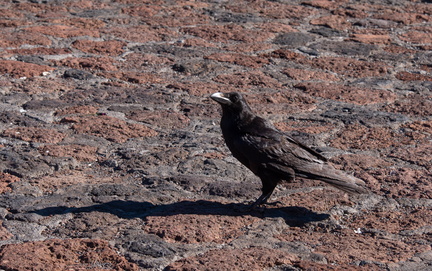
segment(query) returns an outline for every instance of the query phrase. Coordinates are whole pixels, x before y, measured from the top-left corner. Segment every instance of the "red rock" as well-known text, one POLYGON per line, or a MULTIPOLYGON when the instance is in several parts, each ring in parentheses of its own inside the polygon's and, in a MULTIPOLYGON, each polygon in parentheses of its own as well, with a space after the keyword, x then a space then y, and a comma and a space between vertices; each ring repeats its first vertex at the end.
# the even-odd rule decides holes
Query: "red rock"
POLYGON ((8 29, 3 29, 5 30, 0 30, 0 47, 7 48, 13 47, 17 48, 23 45, 31 45, 48 46, 52 45, 52 41, 48 38, 38 33, 30 33, 22 31, 8 31, 8 29))
MULTIPOLYGON (((353 224, 351 228, 336 230, 329 234, 326 229, 304 232, 308 230, 296 229, 290 230, 276 238, 291 242, 301 242, 310 247, 314 248, 314 252, 322 255, 327 258, 328 264, 334 265, 349 264, 360 260, 385 262, 383 263, 405 261, 412 257, 416 253, 423 252, 431 249, 430 245, 426 245, 412 244, 412 242, 406 242, 384 238, 365 233, 359 235, 353 231, 357 229, 359 224, 353 224)), ((380 224, 386 224, 385 220, 380 224)))
POLYGON ((38 48, 24 49, 19 49, 7 50, 8 53, 19 55, 57 55, 70 54, 71 50, 67 48, 54 48, 36 47, 38 48))
POLYGON ((116 71, 118 70, 116 66, 112 64, 116 62, 112 59, 108 57, 100 57, 94 58, 96 57, 80 58, 74 58, 70 57, 65 59, 59 60, 54 60, 53 63, 58 66, 65 66, 76 69, 100 70, 103 71, 116 71))
POLYGON ((92 115, 97 113, 98 111, 98 107, 93 106, 89 106, 83 105, 85 106, 73 106, 65 108, 63 108, 55 112, 55 115, 60 116, 77 114, 86 115, 92 115))
POLYGON ((15 128, 11 128, 7 129, 3 132, 3 136, 15 138, 25 141, 31 142, 50 143, 55 144, 62 141, 66 135, 56 130, 52 129, 33 127, 17 127, 15 128))
POLYGON ((220 106, 218 107, 217 105, 213 104, 209 101, 205 104, 196 104, 182 103, 181 106, 181 111, 188 117, 210 118, 210 117, 214 118, 214 116, 219 116, 220 114, 220 106))
POLYGON ((338 15, 343 17, 347 17, 347 20, 351 21, 353 17, 354 18, 360 18, 362 19, 370 17, 370 13, 374 12, 375 8, 371 8, 370 6, 357 2, 353 1, 345 1, 341 6, 339 1, 335 3, 337 3, 340 6, 334 10, 331 10, 331 14, 338 15))
POLYGON ((126 61, 124 62, 119 62, 117 65, 118 68, 124 70, 143 69, 143 67, 151 66, 164 65, 162 64, 168 65, 174 62, 171 59, 151 54, 130 53, 125 56, 126 61))
POLYGON ((415 116, 428 116, 432 115, 432 96, 425 96, 415 93, 402 97, 398 99, 393 103, 386 106, 383 108, 391 112, 395 112, 415 116))
POLYGON ((337 2, 325 0, 314 0, 310 1, 306 1, 301 4, 308 5, 318 8, 322 8, 332 10, 336 9, 338 7, 344 3, 348 2, 346 0, 342 1, 337 1, 337 2))
POLYGON ((146 216, 144 230, 148 233, 155 234, 169 242, 176 242, 192 244, 206 242, 223 243, 228 242, 237 238, 243 234, 242 228, 246 227, 259 220, 260 219, 249 215, 242 216, 208 215, 178 214, 180 215, 164 216, 146 216))
POLYGON ((354 206, 354 202, 351 202, 347 194, 332 188, 330 186, 318 181, 297 181, 297 183, 285 184, 284 186, 291 188, 300 187, 322 186, 324 189, 319 189, 308 192, 299 192, 291 194, 286 197, 278 197, 276 206, 280 208, 288 206, 293 207, 297 206, 298 207, 306 208, 314 212, 320 213, 325 212, 329 212, 333 208, 338 205, 350 206, 354 206))
POLYGON ((41 76, 44 72, 48 72, 54 70, 53 68, 48 66, 29 63, 17 61, 7 60, 0 60, 0 74, 7 74, 15 78, 28 77, 41 76))
POLYGON ((7 229, 0 225, 0 240, 2 241, 7 240, 12 238, 13 236, 7 229))
POLYGON ((122 120, 108 116, 77 116, 75 117, 67 117, 62 120, 63 123, 73 123, 72 128, 78 133, 83 133, 105 138, 106 139, 118 143, 122 143, 126 141, 130 138, 156 136, 157 132, 143 125, 131 123, 128 123, 122 120))
POLYGON ((421 74, 412 73, 404 71, 400 71, 402 72, 398 72, 395 77, 400 80, 405 81, 432 81, 432 76, 429 76, 421 74))
POLYGON ((354 266, 351 264, 344 264, 332 265, 313 262, 309 261, 301 260, 294 264, 294 267, 300 268, 300 270, 322 271, 344 271, 348 270, 353 271, 379 271, 383 269, 378 266, 378 265, 370 263, 366 263, 361 265, 362 266, 354 266))
POLYGON ((328 99, 338 100, 351 103, 364 105, 365 104, 383 103, 392 102, 396 99, 396 95, 391 92, 387 90, 383 90, 379 89, 374 90, 365 88, 360 88, 341 85, 336 84, 324 83, 309 82, 305 83, 296 84, 295 87, 313 96, 328 99))
POLYGON ((378 157, 366 155, 356 154, 343 154, 345 155, 338 156, 330 159, 338 165, 334 166, 345 171, 352 171, 356 172, 357 171, 374 169, 378 168, 382 168, 391 167, 392 163, 382 159, 378 157))
POLYGON ((292 254, 275 249, 271 249, 262 247, 253 247, 255 248, 235 249, 229 249, 211 250, 201 255, 180 260, 168 266, 166 269, 170 271, 175 270, 230 270, 234 271, 247 270, 263 270, 280 265, 287 264, 291 264, 299 259, 297 256, 292 254))
POLYGON ((336 138, 331 141, 331 145, 337 148, 346 150, 351 148, 365 150, 369 150, 384 149, 390 147, 396 147, 409 142, 409 138, 402 134, 398 134, 397 132, 393 130, 388 128, 378 127, 368 127, 362 126, 358 124, 354 124, 347 127, 336 135, 336 138))
MULTIPOLYGON (((330 124, 324 125, 307 121, 285 121, 283 122, 279 122, 274 124, 277 128, 283 131, 298 131, 310 134, 315 134, 326 133, 334 129, 335 127, 336 126, 330 124)), ((310 108, 306 108, 307 110, 311 110, 315 108, 315 106, 311 105, 310 108)))
POLYGON ((350 227, 370 228, 387 232, 394 234, 398 234, 403 231, 407 231, 419 229, 423 227, 427 227, 432 221, 432 210, 425 208, 417 208, 411 209, 412 210, 402 211, 394 210, 376 211, 372 213, 362 213, 355 217, 350 222, 352 226, 350 227))
POLYGON ((304 55, 297 53, 287 49, 278 49, 269 53, 263 54, 269 57, 285 59, 302 63, 306 63, 308 60, 304 55))
POLYGON ((393 45, 389 45, 383 48, 385 51, 394 54, 409 54, 414 55, 416 52, 416 50, 411 49, 407 48, 392 44, 393 45))
POLYGON ((152 28, 146 25, 138 25, 140 26, 120 27, 110 27, 102 30, 102 33, 105 34, 111 35, 119 39, 126 40, 130 42, 136 42, 143 43, 153 41, 161 41, 169 37, 170 39, 178 36, 179 35, 175 32, 166 28, 152 28))
POLYGON ((0 19, 0 27, 7 28, 17 28, 21 26, 24 26, 30 24, 30 23, 24 20, 5 19, 0 19))
POLYGON ((37 187, 46 193, 52 193, 65 188, 66 187, 81 185, 85 184, 85 185, 113 183, 123 183, 124 179, 113 176, 99 176, 93 172, 89 173, 83 171, 71 170, 67 171, 56 172, 51 175, 33 179, 29 181, 32 185, 37 187))
POLYGON ((266 31, 279 34, 284 33, 293 32, 297 32, 299 31, 289 25, 283 23, 273 22, 267 22, 265 23, 264 23, 256 25, 258 28, 262 29, 262 31, 266 31))
POLYGON ((76 27, 82 29, 84 29, 93 30, 102 28, 106 26, 106 24, 103 20, 94 18, 62 18, 58 19, 52 20, 52 23, 61 24, 76 27))
POLYGON ((382 76, 387 74, 387 66, 385 63, 377 61, 375 62, 370 62, 362 60, 358 60, 350 58, 340 57, 321 57, 307 62, 314 67, 319 68, 324 70, 328 70, 345 76, 357 78, 362 77, 375 77, 382 76))
POLYGON ((97 161, 97 153, 96 155, 97 148, 95 147, 82 145, 72 144, 70 145, 46 145, 38 149, 42 155, 45 155, 57 157, 72 157, 79 161, 86 162, 97 161))
POLYGON ((432 184, 429 182, 432 177, 430 170, 417 170, 409 168, 385 168, 383 169, 378 169, 368 170, 368 172, 376 181, 372 183, 375 192, 394 198, 408 197, 418 199, 424 198, 425 199, 432 199, 432 184))
MULTIPOLYGON (((272 48, 272 45, 264 42, 260 42, 256 43, 238 44, 231 44, 224 47, 224 49, 229 50, 227 51, 232 51, 240 53, 261 53, 268 50, 272 48)), ((263 57, 268 57, 264 54, 262 54, 263 57)))
POLYGON ((185 1, 184 6, 178 2, 179 5, 167 6, 156 16, 149 16, 144 19, 146 23, 152 26, 163 27, 170 27, 203 25, 207 24, 211 21, 208 15, 202 9, 207 8, 208 4, 201 2, 185 1))
POLYGON ((2 247, 0 253, 0 261, 2 268, 10 270, 77 270, 104 270, 106 266, 110 266, 111 270, 139 270, 137 265, 129 262, 110 247, 107 241, 84 239, 66 239, 64 240, 54 239, 43 241, 28 242, 20 244, 7 244, 2 247))
POLYGON ((285 68, 282 72, 291 78, 295 80, 305 81, 309 81, 313 80, 314 81, 318 80, 318 81, 322 80, 323 81, 341 81, 338 77, 333 74, 326 72, 313 70, 305 69, 289 68, 285 68))
POLYGON ((429 32, 410 31, 403 34, 399 35, 399 38, 404 41, 411 43, 418 44, 431 44, 432 42, 432 33, 430 32, 429 32))
POLYGON ((3 6, 0 10, 0 18, 18 19, 26 17, 25 16, 24 14, 18 11, 7 8, 3 8, 3 6))
POLYGON ((390 44, 392 40, 392 38, 387 34, 382 35, 366 34, 353 34, 350 38, 350 40, 370 44, 390 44))
POLYGON ((173 112, 169 110, 165 111, 159 110, 155 111, 141 110, 134 110, 126 114, 126 117, 133 120, 146 123, 160 128, 169 129, 177 129, 186 127, 189 124, 190 120, 189 118, 182 114, 177 112, 173 112))
POLYGON ((68 38, 84 36, 89 36, 98 38, 100 35, 98 31, 94 30, 82 29, 70 26, 62 25, 52 25, 48 26, 34 26, 27 28, 26 29, 27 32, 34 33, 39 33, 41 34, 53 36, 61 38, 68 38))
POLYGON ((244 1, 237 1, 233 2, 226 6, 226 8, 232 11, 240 13, 246 13, 259 14, 262 16, 271 18, 276 19, 284 19, 289 18, 293 20, 306 18, 313 15, 318 12, 312 8, 307 6, 286 4, 287 3, 274 2, 270 2, 263 0, 259 0, 251 2, 242 0, 244 1))
POLYGON ((62 91, 66 91, 73 90, 74 86, 63 80, 53 80, 52 78, 44 77, 32 77, 25 80, 20 80, 15 82, 11 90, 19 92, 24 92, 30 94, 53 93, 62 91))
MULTIPOLYGON (((396 149, 391 152, 389 156, 398 158, 420 166, 423 166, 428 169, 432 169, 432 162, 430 154, 432 153, 432 145, 430 144, 420 144, 414 147, 401 147, 396 149)), ((430 140, 430 136, 426 139, 430 140)))
POLYGON ((277 80, 270 77, 266 75, 260 71, 250 71, 252 72, 247 72, 231 74, 220 75, 213 79, 213 80, 217 82, 222 83, 233 85, 237 87, 249 87, 253 86, 260 87, 277 88, 281 88, 282 86, 277 80))
MULTIPOLYGON (((0 194, 6 193, 11 191, 10 184, 14 182, 20 181, 20 178, 17 177, 9 174, 7 173, 0 172, 0 194)), ((1 239, 1 230, 0 232, 0 241, 1 239)))
POLYGON ((407 123, 403 125, 402 126, 402 127, 407 128, 409 128, 415 131, 421 132, 423 134, 432 134, 432 121, 415 121, 411 123, 407 123))
POLYGON ((386 20, 393 21, 407 25, 414 24, 418 24, 422 23, 429 22, 432 20, 427 14, 423 14, 415 12, 409 12, 401 10, 389 8, 383 8, 385 9, 381 10, 374 15, 373 18, 381 19, 386 20))
POLYGON ((18 3, 13 6, 13 10, 18 10, 22 12, 28 12, 38 16, 40 16, 45 13, 54 13, 67 12, 67 10, 65 6, 61 5, 50 5, 34 3, 26 2, 21 2, 23 3, 18 3))
POLYGON ((301 92, 297 91, 287 90, 289 91, 280 91, 273 93, 265 94, 267 93, 260 93, 257 95, 250 95, 246 97, 247 101, 251 104, 254 111, 260 114, 266 113, 269 114, 278 114, 297 113, 301 111, 308 111, 312 110, 316 108, 316 100, 310 96, 301 92))
POLYGON ((198 82, 194 83, 173 83, 167 86, 168 88, 177 89, 184 91, 186 91, 189 95, 198 96, 209 96, 209 94, 212 94, 219 91, 223 88, 225 92, 234 92, 232 91, 244 92, 245 90, 241 88, 233 87, 235 86, 214 83, 207 83, 198 82))
POLYGON ((314 19, 310 20, 310 24, 315 25, 320 25, 329 27, 333 29, 340 30, 345 30, 351 27, 351 23, 349 22, 345 16, 333 15, 329 15, 331 16, 324 16, 314 19))
POLYGON ((190 39, 186 39, 178 46, 187 47, 204 47, 213 48, 217 47, 215 44, 208 42, 204 39, 198 38, 188 38, 190 39))
POLYGON ((82 0, 80 1, 75 1, 63 3, 63 4, 60 6, 69 8, 72 10, 79 10, 106 9, 110 9, 111 6, 110 5, 106 3, 101 1, 82 0))
POLYGON ((212 25, 182 28, 181 31, 188 34, 203 38, 203 39, 220 42, 227 42, 230 40, 247 42, 251 42, 264 41, 275 37, 275 34, 273 33, 264 32, 255 30, 247 29, 240 25, 234 24, 229 24, 227 25, 212 25))
POLYGON ((207 59, 215 60, 217 61, 233 63, 233 64, 240 65, 253 68, 258 68, 269 63, 268 59, 262 57, 239 54, 216 53, 205 57, 207 59))
POLYGON ((156 75, 152 73, 134 72, 129 72, 105 72, 99 73, 97 74, 108 78, 114 78, 122 80, 130 83, 139 84, 147 84, 160 83, 164 80, 163 79, 156 75))
POLYGON ((124 52, 123 47, 126 46, 126 42, 116 41, 100 41, 82 40, 78 40, 73 43, 72 44, 73 47, 77 49, 87 53, 104 55, 115 56, 122 54, 124 52))
POLYGON ((146 18, 151 17, 157 14, 162 8, 161 6, 157 5, 151 5, 139 6, 138 5, 134 6, 125 8, 122 9, 122 13, 128 14, 128 15, 146 18))

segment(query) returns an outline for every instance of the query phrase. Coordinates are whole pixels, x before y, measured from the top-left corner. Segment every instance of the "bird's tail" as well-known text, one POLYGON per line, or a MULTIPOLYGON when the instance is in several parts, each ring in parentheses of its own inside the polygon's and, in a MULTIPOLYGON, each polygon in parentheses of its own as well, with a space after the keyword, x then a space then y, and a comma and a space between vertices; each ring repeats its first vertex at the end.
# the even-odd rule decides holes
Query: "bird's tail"
MULTIPOLYGON (((351 194, 364 194, 369 192, 364 181, 351 175, 345 173, 345 172, 335 169, 331 166, 327 164, 322 164, 317 167, 317 165, 313 165, 315 166, 305 172, 304 177, 320 180, 325 182, 341 190, 351 194)), ((302 176, 303 174, 298 174, 302 176)))

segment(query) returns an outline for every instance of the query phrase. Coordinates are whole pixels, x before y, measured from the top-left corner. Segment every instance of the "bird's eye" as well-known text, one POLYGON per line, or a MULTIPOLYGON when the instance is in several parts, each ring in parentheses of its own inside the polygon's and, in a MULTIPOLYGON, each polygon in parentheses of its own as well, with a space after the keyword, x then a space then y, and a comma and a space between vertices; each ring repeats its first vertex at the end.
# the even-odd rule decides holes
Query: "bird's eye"
POLYGON ((231 101, 234 103, 238 102, 239 100, 239 96, 237 95, 232 95, 231 97, 231 101))

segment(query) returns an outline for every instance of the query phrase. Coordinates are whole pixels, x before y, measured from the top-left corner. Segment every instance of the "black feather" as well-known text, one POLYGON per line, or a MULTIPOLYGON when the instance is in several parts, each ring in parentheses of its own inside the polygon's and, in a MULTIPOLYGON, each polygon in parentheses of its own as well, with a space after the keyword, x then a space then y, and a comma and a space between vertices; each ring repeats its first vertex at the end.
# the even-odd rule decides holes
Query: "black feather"
POLYGON ((263 185, 262 194, 253 205, 254 206, 265 203, 272 193, 277 184, 284 180, 291 181, 297 176, 305 178, 321 180, 348 193, 368 193, 364 181, 333 168, 322 155, 278 130, 268 121, 254 114, 241 94, 236 92, 231 93, 216 93, 210 96, 222 106, 221 130, 226 143, 235 158, 248 168, 261 179, 263 185))

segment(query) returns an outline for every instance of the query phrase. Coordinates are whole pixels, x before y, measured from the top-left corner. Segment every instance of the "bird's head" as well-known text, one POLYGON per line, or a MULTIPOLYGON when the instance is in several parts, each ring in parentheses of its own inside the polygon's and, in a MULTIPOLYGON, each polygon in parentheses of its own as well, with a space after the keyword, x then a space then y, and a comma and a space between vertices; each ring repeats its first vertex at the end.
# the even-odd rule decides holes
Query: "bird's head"
POLYGON ((236 92, 224 93, 219 92, 212 94, 210 97, 221 105, 224 112, 229 113, 227 112, 233 113, 237 113, 238 114, 246 112, 251 113, 251 110, 246 101, 240 93, 236 92))

